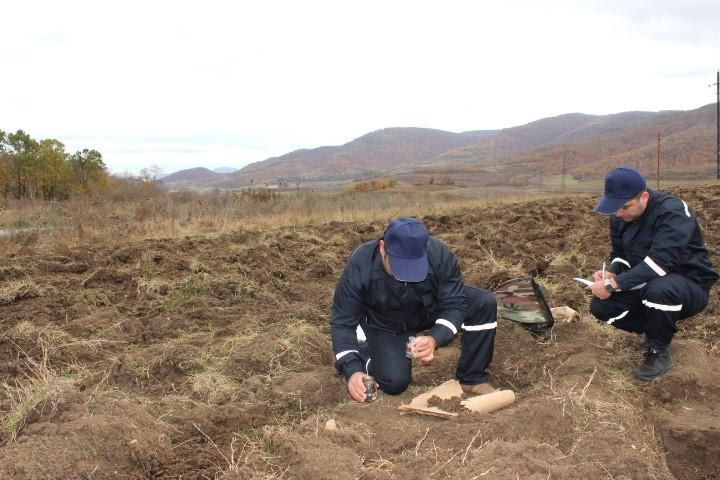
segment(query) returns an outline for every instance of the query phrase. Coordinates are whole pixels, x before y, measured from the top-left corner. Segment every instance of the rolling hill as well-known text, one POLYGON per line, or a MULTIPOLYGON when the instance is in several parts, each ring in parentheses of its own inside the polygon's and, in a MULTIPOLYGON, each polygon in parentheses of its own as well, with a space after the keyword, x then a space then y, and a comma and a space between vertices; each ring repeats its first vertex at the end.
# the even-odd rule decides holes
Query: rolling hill
POLYGON ((405 175, 450 172, 474 172, 480 175, 488 172, 488 181, 497 182, 522 179, 516 184, 525 184, 542 175, 559 175, 563 170, 579 179, 599 177, 609 168, 622 164, 632 164, 649 172, 655 172, 659 134, 662 170, 667 176, 691 178, 710 175, 715 167, 715 104, 688 111, 626 112, 608 115, 565 114, 506 129, 456 133, 424 128, 388 128, 369 133, 343 145, 299 150, 251 164, 235 173, 220 175, 203 168, 179 172, 162 180, 170 188, 193 186, 201 187, 238 188, 249 185, 321 182, 332 183, 356 181, 382 175, 405 175))
MULTIPOLYGON (((364 178, 401 169, 408 169, 414 166, 451 149, 474 144, 486 137, 494 135, 498 131, 476 131, 457 133, 421 128, 388 128, 369 133, 343 145, 298 150, 287 154, 251 164, 240 170, 229 175, 200 177, 196 172, 190 176, 196 177, 197 185, 230 188, 253 184, 282 181, 291 182, 300 179, 313 179, 330 181, 349 180, 356 178, 364 178)), ((173 186, 179 179, 185 184, 188 178, 184 171, 176 172, 180 177, 166 179, 166 185, 173 186)))
POLYGON ((203 167, 197 167, 199 168, 187 169, 176 172, 166 176, 161 179, 162 183, 197 182, 202 182, 222 176, 223 175, 203 167))
POLYGON ((301 178, 337 180, 366 177, 412 167, 451 149, 474 144, 486 137, 494 135, 497 131, 477 131, 457 133, 421 128, 390 128, 372 132, 343 145, 300 150, 252 164, 231 175, 227 182, 258 180, 275 180, 281 177, 290 181, 301 178))

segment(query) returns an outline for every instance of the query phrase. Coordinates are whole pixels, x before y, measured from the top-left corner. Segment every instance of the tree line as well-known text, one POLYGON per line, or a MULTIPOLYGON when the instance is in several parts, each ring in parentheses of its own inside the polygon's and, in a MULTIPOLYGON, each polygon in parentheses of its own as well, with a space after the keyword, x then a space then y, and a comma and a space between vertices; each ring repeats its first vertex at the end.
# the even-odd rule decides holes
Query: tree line
POLYGON ((63 143, 55 139, 36 140, 22 130, 12 133, 0 130, 0 194, 6 198, 41 198, 47 200, 64 199, 74 194, 83 193, 87 194, 102 189, 108 185, 109 175, 101 153, 93 149, 84 149, 71 154, 65 151, 63 143))

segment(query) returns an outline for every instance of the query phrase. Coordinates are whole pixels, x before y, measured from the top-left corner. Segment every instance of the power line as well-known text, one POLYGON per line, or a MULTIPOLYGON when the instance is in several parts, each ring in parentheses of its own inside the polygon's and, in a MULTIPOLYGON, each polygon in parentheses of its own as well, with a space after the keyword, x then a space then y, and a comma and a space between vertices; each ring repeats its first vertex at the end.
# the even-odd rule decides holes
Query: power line
POLYGON ((660 190, 660 135, 658 132, 658 186, 658 190, 660 190))
POLYGON ((718 70, 716 83, 709 85, 710 86, 716 85, 716 93, 717 97, 716 106, 716 125, 717 131, 716 150, 717 172, 717 180, 720 180, 720 70, 718 70))

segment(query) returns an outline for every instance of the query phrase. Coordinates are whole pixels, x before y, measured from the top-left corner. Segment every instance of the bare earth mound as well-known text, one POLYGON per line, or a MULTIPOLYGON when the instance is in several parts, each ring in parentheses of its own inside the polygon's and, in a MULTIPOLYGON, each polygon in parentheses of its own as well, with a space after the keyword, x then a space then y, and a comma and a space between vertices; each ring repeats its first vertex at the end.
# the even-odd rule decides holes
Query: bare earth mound
MULTIPOLYGON (((398 397, 381 394, 374 404, 349 403, 343 380, 334 372, 328 321, 334 285, 350 253, 359 243, 382 235, 384 224, 335 223, 261 231, 240 231, 220 237, 158 240, 110 245, 59 246, 47 251, 30 243, 0 253, 0 478, 27 479, 107 478, 128 479, 260 479, 267 478, 340 479, 492 478, 503 479, 720 479, 720 336, 717 286, 705 313, 682 323, 672 350, 679 365, 659 381, 645 384, 630 375, 643 356, 635 337, 594 322, 587 312, 589 298, 570 278, 594 272, 609 246, 606 219, 592 215, 593 197, 570 197, 423 218, 431 232, 449 244, 461 260, 467 283, 491 289, 513 277, 537 275, 553 306, 568 305, 582 313, 580 322, 558 324, 547 341, 539 342, 516 324, 500 321, 492 376, 496 385, 516 391, 516 404, 484 417, 461 411, 455 421, 412 415, 400 416, 396 407, 429 388, 453 377, 460 342, 440 350, 434 364, 415 367, 412 388, 398 397), (324 427, 332 418, 335 428, 324 427)), ((720 187, 676 190, 698 212, 715 265, 720 265, 720 187)))

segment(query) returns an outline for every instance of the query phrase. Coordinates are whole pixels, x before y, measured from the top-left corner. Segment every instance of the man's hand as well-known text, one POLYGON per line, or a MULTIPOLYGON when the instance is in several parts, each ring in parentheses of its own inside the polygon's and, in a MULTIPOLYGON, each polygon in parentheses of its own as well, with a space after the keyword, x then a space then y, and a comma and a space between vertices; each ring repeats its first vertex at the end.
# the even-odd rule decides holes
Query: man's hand
POLYGON ((366 391, 365 386, 363 382, 363 377, 366 375, 362 372, 355 372, 350 378, 347 383, 348 392, 353 400, 360 402, 365 402, 366 398, 366 391))
POLYGON ((423 335, 417 337, 415 342, 412 348, 413 353, 415 354, 415 358, 419 359, 426 363, 428 363, 432 361, 434 357, 434 352, 436 348, 436 342, 435 338, 429 335, 423 335))
POLYGON ((603 280, 599 280, 589 286, 589 287, 592 292, 594 296, 602 300, 609 298, 611 294, 606 290, 604 285, 605 281, 603 280))
POLYGON ((602 276, 602 271, 599 270, 594 273, 593 278, 596 282, 605 279, 614 279, 616 278, 616 274, 612 272, 610 272, 606 270, 604 273, 604 279, 602 276))
POLYGON ((606 283, 610 283, 615 290, 617 290, 618 286, 617 282, 614 276, 611 278, 606 278, 605 280, 601 280, 597 281, 591 285, 589 287, 593 294, 599 299, 604 300, 610 297, 611 293, 607 289, 605 285, 606 283))

